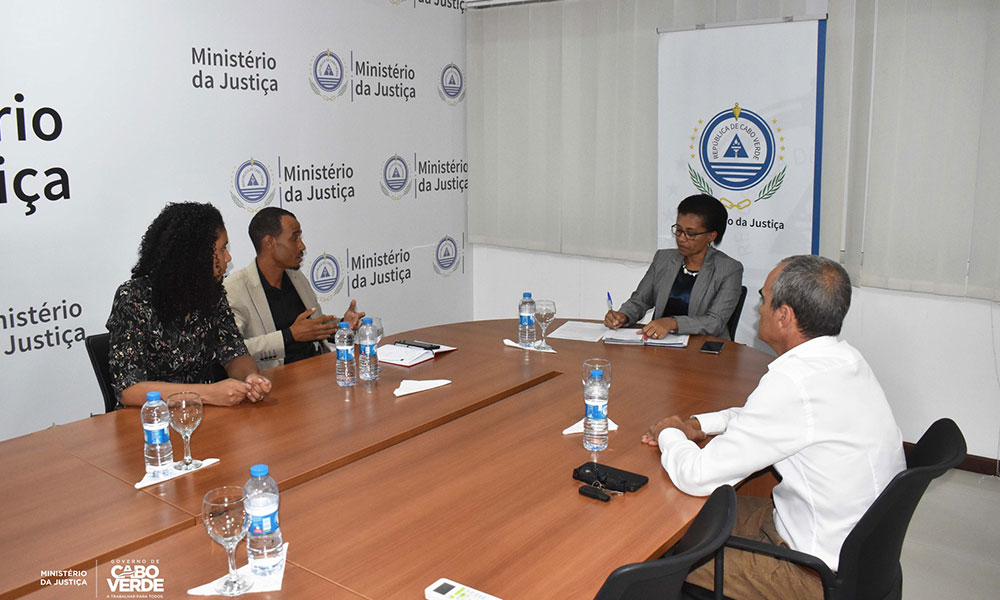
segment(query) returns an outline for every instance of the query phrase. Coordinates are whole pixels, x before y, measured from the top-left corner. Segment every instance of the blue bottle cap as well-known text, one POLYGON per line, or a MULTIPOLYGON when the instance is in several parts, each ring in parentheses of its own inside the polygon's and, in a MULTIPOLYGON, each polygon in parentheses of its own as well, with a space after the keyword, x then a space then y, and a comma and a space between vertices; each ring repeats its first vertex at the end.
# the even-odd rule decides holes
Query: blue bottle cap
POLYGON ((339 324, 339 328, 341 329, 345 329, 350 327, 349 323, 348 323, 345 321, 341 321, 339 324))
POLYGON ((524 292, 523 294, 523 298, 531 298, 532 296, 533 295, 529 292, 524 292))
POLYGON ((362 320, 362 324, 372 324, 372 318, 366 317, 365 316, 362 320))
POLYGON ((161 392, 157 391, 151 391, 146 394, 146 402, 155 402, 161 400, 161 392))
POLYGON ((603 379, 603 371, 600 369, 593 369, 590 371, 590 375, 591 379, 603 379))
POLYGON ((262 477, 267 476, 269 472, 268 465, 264 464, 255 464, 250 468, 250 472, 251 476, 256 477, 262 477))

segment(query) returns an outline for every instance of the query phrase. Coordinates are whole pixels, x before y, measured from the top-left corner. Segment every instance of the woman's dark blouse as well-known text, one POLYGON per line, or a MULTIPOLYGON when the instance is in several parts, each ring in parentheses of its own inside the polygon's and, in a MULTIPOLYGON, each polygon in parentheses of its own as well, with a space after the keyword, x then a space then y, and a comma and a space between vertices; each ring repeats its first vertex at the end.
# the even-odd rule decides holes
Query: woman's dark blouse
POLYGON ((224 293, 220 297, 215 309, 209 313, 198 311, 186 316, 179 323, 163 324, 153 307, 151 285, 145 277, 129 279, 118 288, 107 324, 110 347, 109 357, 112 386, 118 399, 124 389, 143 381, 160 381, 180 383, 205 383, 209 381, 210 364, 217 363, 225 365, 248 352, 224 293))
POLYGON ((696 278, 696 274, 688 275, 683 269, 679 270, 671 288, 664 313, 665 316, 688 315, 691 294, 696 278))

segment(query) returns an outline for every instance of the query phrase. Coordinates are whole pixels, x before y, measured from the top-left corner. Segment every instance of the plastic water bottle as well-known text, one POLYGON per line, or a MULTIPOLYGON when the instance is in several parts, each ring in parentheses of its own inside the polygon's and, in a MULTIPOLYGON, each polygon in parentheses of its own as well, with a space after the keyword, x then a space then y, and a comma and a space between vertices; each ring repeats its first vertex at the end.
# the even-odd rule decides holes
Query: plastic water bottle
POLYGON ((145 437, 144 451, 146 474, 154 478, 161 478, 170 473, 173 468, 173 453, 169 435, 170 414, 168 406, 162 401, 160 391, 147 392, 145 404, 141 407, 141 419, 145 437))
POLYGON ((356 382, 356 374, 354 340, 354 334, 347 322, 341 321, 335 336, 335 343, 337 356, 336 371, 336 379, 339 386, 353 386, 356 382))
POLYGON ((534 344, 536 339, 535 322, 535 303, 530 292, 524 292, 521 300, 519 304, 519 317, 518 340, 519 345, 524 346, 530 346, 534 344))
POLYGON ((602 369, 593 369, 584 387, 584 398, 586 409, 584 425, 583 442, 584 448, 590 451, 602 451, 606 449, 608 444, 608 411, 609 385, 604 378, 602 369))
POLYGON ((361 380, 372 381, 376 380, 379 375, 379 366, 377 352, 378 335, 371 318, 365 316, 362 320, 362 324, 358 331, 358 342, 360 350, 358 357, 358 375, 361 380))
POLYGON ((254 575, 264 576, 272 574, 281 569, 284 563, 283 541, 278 519, 279 491, 276 482, 270 475, 267 464, 255 464, 250 469, 251 478, 244 485, 244 505, 250 519, 250 526, 246 536, 247 542, 248 562, 254 575))

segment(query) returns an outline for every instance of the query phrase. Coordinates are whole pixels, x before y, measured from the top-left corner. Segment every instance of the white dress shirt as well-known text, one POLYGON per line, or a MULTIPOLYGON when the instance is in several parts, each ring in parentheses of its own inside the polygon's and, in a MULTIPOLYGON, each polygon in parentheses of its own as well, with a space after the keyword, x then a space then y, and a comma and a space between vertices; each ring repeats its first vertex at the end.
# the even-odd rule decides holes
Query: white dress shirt
POLYGON ((773 490, 775 528, 792 549, 815 555, 836 571, 842 542, 870 505, 895 475, 905 468, 901 434, 879 384, 867 362, 854 347, 833 337, 818 337, 796 346, 773 361, 744 406, 696 416, 706 434, 720 434, 701 449, 676 428, 663 429, 658 438, 662 464, 678 489, 692 495, 708 495, 719 485, 736 483, 758 470, 773 465, 783 479, 773 490))

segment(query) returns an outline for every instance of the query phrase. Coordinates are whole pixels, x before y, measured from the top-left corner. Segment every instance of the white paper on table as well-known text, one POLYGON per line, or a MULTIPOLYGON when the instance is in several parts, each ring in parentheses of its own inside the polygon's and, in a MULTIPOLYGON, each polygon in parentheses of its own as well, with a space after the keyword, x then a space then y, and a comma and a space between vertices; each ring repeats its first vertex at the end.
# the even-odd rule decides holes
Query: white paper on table
POLYGON ((167 481, 174 478, 203 469, 218 463, 220 459, 216 458, 209 458, 207 459, 202 459, 202 464, 200 468, 185 471, 181 471, 174 469, 169 473, 163 476, 155 478, 150 477, 147 473, 142 480, 134 484, 134 488, 139 489, 167 481))
POLYGON ((435 356, 432 351, 413 347, 390 344, 377 347, 377 354, 380 363, 385 363, 408 367, 431 359, 435 356))
POLYGON ((639 333, 641 330, 637 328, 621 328, 615 330, 609 329, 604 336, 604 343, 643 344, 643 336, 639 333))
POLYGON ((610 330, 601 323, 595 323, 575 321, 567 321, 547 336, 553 338, 583 341, 596 342, 600 341, 606 334, 610 330))
MULTIPOLYGON (((265 576, 261 576, 253 575, 249 564, 239 568, 237 571, 240 576, 247 576, 253 578, 253 586, 243 594, 247 594, 277 591, 281 590, 285 565, 287 564, 287 559, 282 564, 281 568, 275 573, 265 576)), ((227 574, 211 582, 188 590, 186 594, 193 595, 207 596, 214 595, 220 595, 217 591, 217 586, 229 575, 227 574)), ((285 542, 283 546, 283 555, 287 557, 289 543, 285 542)))
POLYGON ((503 341, 504 345, 520 349, 525 350, 540 352, 553 353, 557 352, 552 348, 542 348, 534 346, 523 346, 509 339, 504 339, 503 341))
POLYGON ((682 348, 687 347, 690 335, 685 334, 667 334, 664 338, 658 339, 654 339, 650 338, 644 341, 644 345, 657 346, 678 347, 682 348))
MULTIPOLYGON (((580 421, 562 431, 564 435, 583 433, 584 425, 584 419, 581 419, 580 421)), ((608 419, 608 427, 609 431, 614 431, 618 429, 618 425, 609 418, 608 419)))
POLYGON ((604 337, 604 343, 627 344, 675 347, 686 347, 690 336, 686 334, 667 334, 664 338, 658 339, 648 338, 644 340, 639 328, 624 328, 616 330, 608 330, 608 332, 604 337))
POLYGON ((400 382, 399 387, 393 392, 396 397, 423 391, 450 384, 451 380, 444 379, 434 380, 409 380, 405 379, 400 382))

